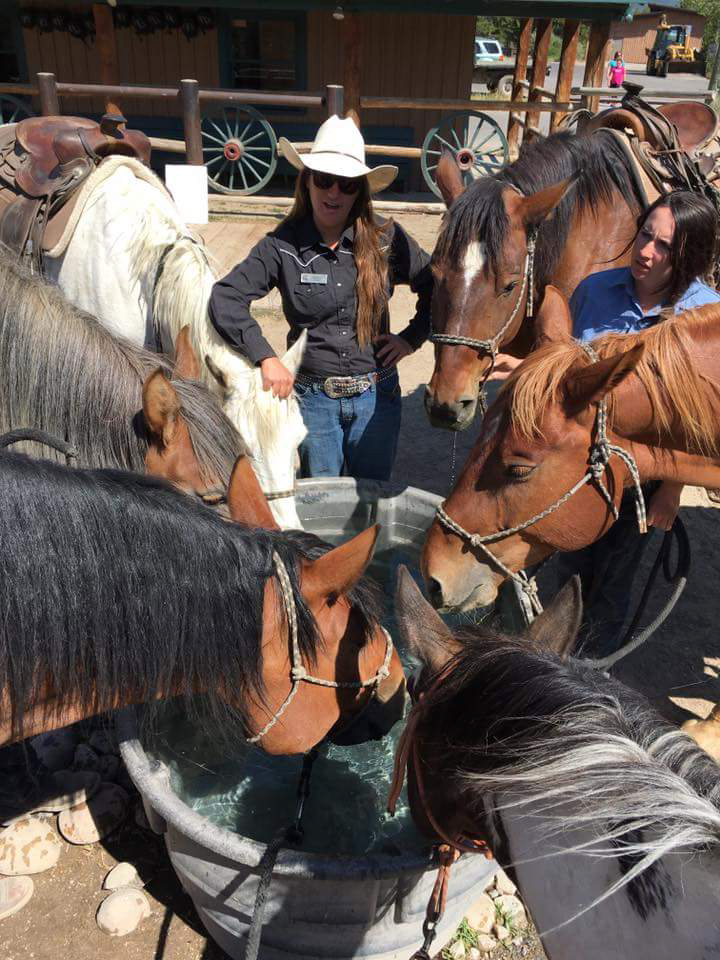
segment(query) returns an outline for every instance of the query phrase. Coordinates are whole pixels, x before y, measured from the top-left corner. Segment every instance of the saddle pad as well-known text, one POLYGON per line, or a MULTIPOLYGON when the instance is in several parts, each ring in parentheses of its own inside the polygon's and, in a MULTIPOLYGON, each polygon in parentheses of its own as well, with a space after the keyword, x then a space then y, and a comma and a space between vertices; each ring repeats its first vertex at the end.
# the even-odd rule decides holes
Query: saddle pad
POLYGON ((49 219, 42 240, 42 249, 45 256, 56 258, 62 256, 71 240, 83 211, 95 190, 121 167, 127 167, 133 172, 136 178, 143 180, 170 195, 162 181, 148 168, 138 160, 120 155, 114 155, 102 160, 95 170, 87 177, 80 187, 54 216, 49 219))

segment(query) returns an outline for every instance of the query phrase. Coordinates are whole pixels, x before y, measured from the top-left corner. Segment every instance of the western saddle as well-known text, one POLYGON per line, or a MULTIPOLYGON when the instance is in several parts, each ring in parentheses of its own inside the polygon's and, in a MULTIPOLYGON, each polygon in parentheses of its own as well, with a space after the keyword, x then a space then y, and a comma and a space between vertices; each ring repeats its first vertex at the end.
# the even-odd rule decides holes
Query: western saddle
POLYGON ((48 225, 67 216, 75 191, 104 158, 113 155, 123 155, 135 158, 149 166, 151 149, 150 142, 143 132, 124 129, 126 121, 122 115, 105 114, 99 123, 85 118, 64 116, 28 118, 17 123, 0 126, 0 243, 18 260, 27 260, 41 272, 42 240, 48 225))

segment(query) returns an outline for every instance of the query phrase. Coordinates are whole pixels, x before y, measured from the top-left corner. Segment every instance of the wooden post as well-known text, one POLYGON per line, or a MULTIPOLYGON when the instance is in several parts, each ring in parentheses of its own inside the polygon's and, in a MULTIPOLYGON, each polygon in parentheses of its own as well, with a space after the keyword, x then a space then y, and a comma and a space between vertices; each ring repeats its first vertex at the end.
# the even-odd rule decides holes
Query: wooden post
POLYGON ((343 84, 345 91, 345 98, 344 107, 347 112, 353 111, 355 119, 359 126, 360 108, 361 65, 362 39, 362 14, 356 13, 346 13, 343 22, 343 84))
POLYGON ((335 115, 342 117, 344 114, 344 87, 341 85, 330 84, 326 86, 326 108, 328 117, 335 115))
MULTIPOLYGON (((527 99, 527 88, 521 85, 526 81, 527 73, 527 64, 533 27, 533 18, 522 19, 518 36, 516 61, 514 75, 512 101, 518 101, 527 99)), ((518 153, 522 124, 519 120, 519 115, 511 111, 509 116, 507 137, 511 159, 516 159, 518 153)))
MULTIPOLYGON (((605 51, 610 31, 610 22, 592 22, 588 43, 583 86, 590 87, 598 87, 602 85, 605 62, 605 51)), ((593 114, 597 112, 599 107, 599 96, 583 96, 582 101, 582 106, 593 114)))
POLYGON ((200 109, 199 100, 199 84, 197 80, 191 79, 181 79, 181 91, 180 89, 183 111, 184 135, 186 147, 186 159, 188 164, 195 165, 203 165, 203 159, 200 109))
POLYGON ((56 116, 60 115, 60 110, 55 77, 54 73, 40 72, 37 75, 37 82, 39 97, 41 114, 44 116, 56 116))
MULTIPOLYGON (((567 102, 570 98, 570 93, 573 81, 574 67, 576 62, 581 22, 577 20, 565 20, 560 62, 555 93, 555 102, 567 102)), ((551 134, 557 130, 561 120, 564 114, 551 114, 550 125, 551 134)))
MULTIPOLYGON (((120 83, 116 42, 112 7, 105 3, 101 4, 95 3, 92 7, 96 33, 95 42, 100 64, 100 79, 102 84, 109 85, 116 85, 120 83)), ((105 96, 105 113, 121 115, 122 111, 116 102, 105 96)))
MULTIPOLYGON (((537 21, 533 59, 533 66, 528 95, 528 102, 541 100, 541 96, 535 92, 535 87, 543 87, 545 81, 549 48, 552 35, 552 19, 542 19, 537 21)), ((540 115, 536 112, 529 110, 525 118, 525 139, 530 140, 536 138, 540 132, 538 127, 540 115)))

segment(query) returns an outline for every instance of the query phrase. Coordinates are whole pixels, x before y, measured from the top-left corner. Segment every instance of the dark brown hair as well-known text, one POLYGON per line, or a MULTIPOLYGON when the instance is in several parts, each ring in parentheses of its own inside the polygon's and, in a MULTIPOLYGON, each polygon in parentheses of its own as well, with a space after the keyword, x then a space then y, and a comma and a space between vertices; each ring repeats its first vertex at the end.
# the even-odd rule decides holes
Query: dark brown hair
POLYGON ((670 252, 672 274, 668 295, 668 303, 673 304, 681 297, 696 278, 706 278, 712 273, 717 255, 716 238, 718 227, 718 217, 716 209, 707 198, 689 191, 674 191, 660 197, 637 218, 638 233, 652 212, 660 207, 668 207, 673 215, 675 226, 670 252))
MULTIPOLYGON (((382 224, 375 223, 370 192, 366 176, 362 177, 358 193, 348 218, 348 225, 354 225, 354 257, 357 269, 357 310, 356 327, 358 343, 362 347, 367 346, 383 331, 382 327, 388 306, 388 256, 393 225, 391 219, 382 224)), ((289 222, 313 215, 308 186, 309 173, 306 168, 297 178, 293 205, 284 222, 289 222)))

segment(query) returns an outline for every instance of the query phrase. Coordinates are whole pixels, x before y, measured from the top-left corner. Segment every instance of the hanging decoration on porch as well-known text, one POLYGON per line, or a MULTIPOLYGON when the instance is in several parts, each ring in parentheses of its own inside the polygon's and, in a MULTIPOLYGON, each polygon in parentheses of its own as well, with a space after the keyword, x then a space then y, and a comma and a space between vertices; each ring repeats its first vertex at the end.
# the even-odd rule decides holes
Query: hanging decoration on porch
MULTIPOLYGON (((215 15, 209 7, 193 10, 179 8, 115 7, 113 11, 115 29, 130 29, 140 36, 147 36, 155 33, 180 30, 188 41, 215 28, 215 15)), ((20 24, 24 29, 37 31, 41 33, 66 32, 87 44, 95 40, 95 25, 92 13, 75 14, 56 9, 48 10, 34 7, 21 9, 19 15, 20 24)))
POLYGON ((36 30, 41 33, 65 32, 87 44, 95 40, 95 25, 93 16, 91 12, 81 13, 71 13, 56 9, 48 10, 34 7, 20 9, 19 20, 22 27, 28 30, 36 30))

